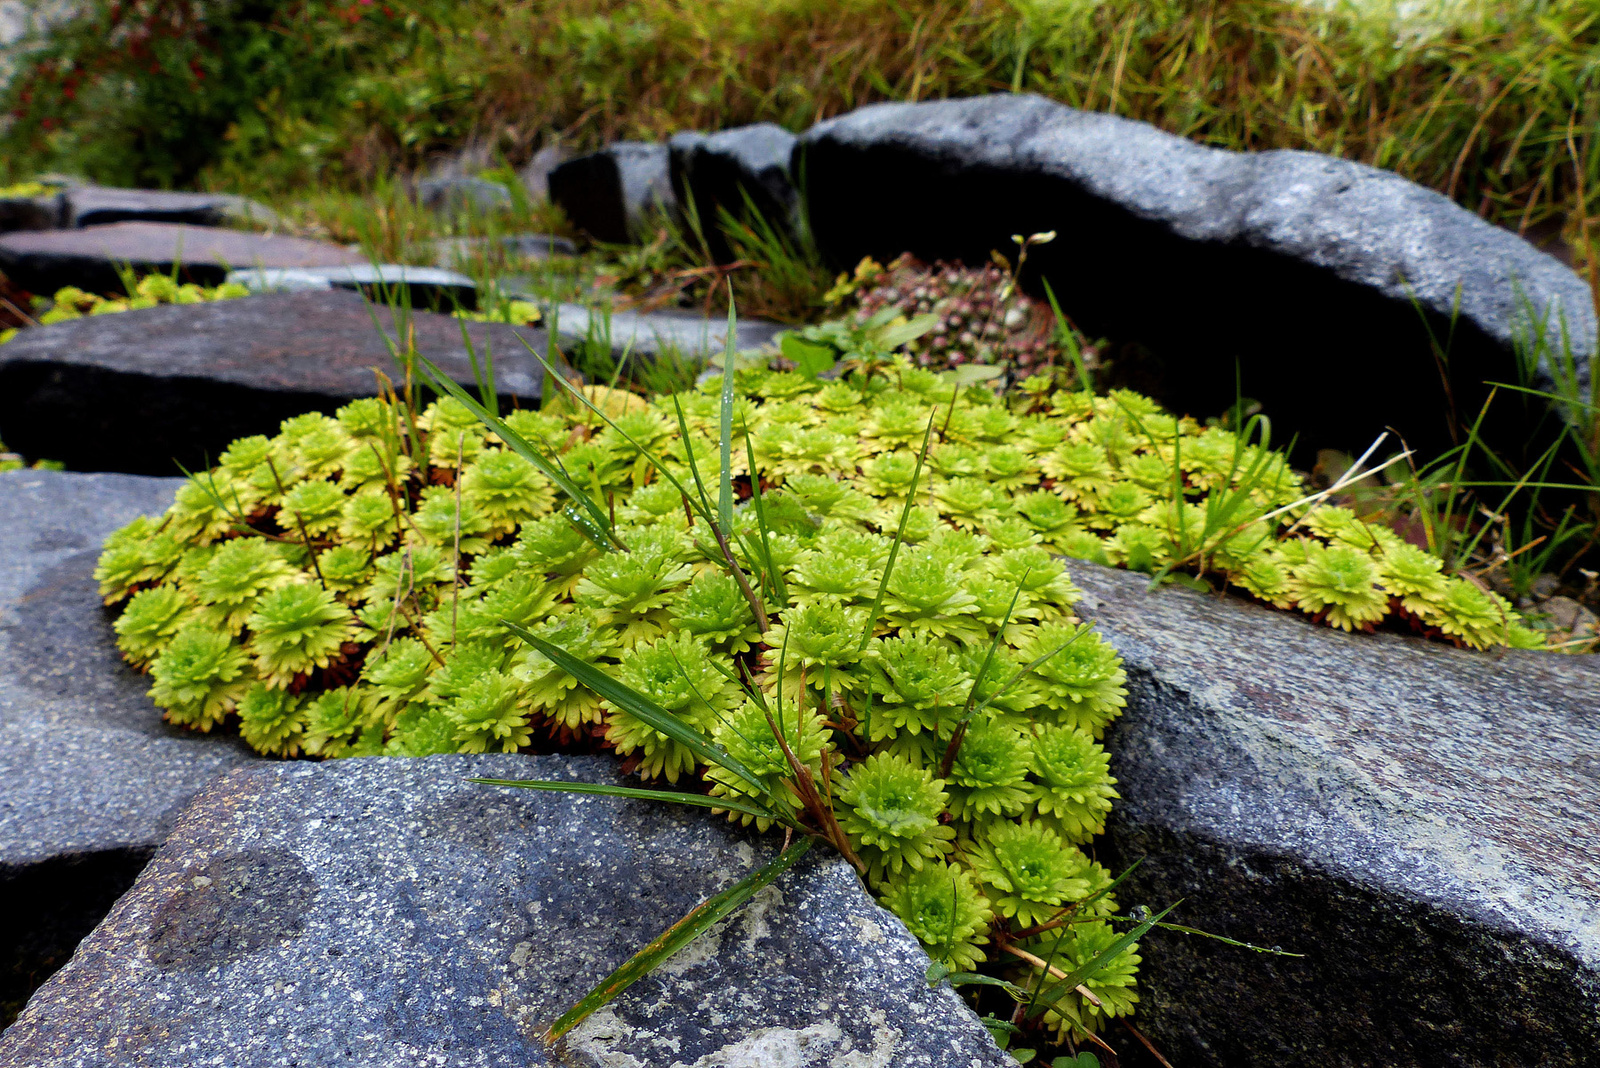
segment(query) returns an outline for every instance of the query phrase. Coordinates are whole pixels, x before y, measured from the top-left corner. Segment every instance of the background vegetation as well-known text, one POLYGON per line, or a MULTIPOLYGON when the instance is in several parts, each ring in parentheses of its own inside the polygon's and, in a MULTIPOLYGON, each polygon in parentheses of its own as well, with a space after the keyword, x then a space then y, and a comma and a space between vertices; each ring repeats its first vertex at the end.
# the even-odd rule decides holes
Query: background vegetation
POLYGON ((1562 231, 1582 267, 1589 268, 1600 177, 1600 9, 1590 0, 1473 0, 1437 5, 1400 21, 1393 1, 1307 3, 1267 0, 530 0, 519 2, 248 0, 208 5, 195 0, 94 0, 88 13, 34 52, 0 101, 10 118, 0 151, 10 172, 71 168, 103 181, 241 186, 270 193, 318 181, 360 187, 473 140, 488 142, 514 164, 557 135, 578 148, 608 139, 771 120, 795 129, 865 103, 1015 90, 1037 92, 1078 107, 1127 115, 1210 144, 1241 149, 1304 148, 1370 162, 1432 186, 1492 220, 1545 238, 1562 231))

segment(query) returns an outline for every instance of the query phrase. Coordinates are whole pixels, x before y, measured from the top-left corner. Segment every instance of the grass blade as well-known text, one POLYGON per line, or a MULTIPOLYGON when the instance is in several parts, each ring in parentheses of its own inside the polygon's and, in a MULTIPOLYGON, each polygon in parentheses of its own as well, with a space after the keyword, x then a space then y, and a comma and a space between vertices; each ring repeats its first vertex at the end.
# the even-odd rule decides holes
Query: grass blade
MULTIPOLYGON (((733 301, 732 283, 730 279, 729 287, 728 335, 723 358, 723 378, 720 403, 720 459, 721 463, 718 518, 726 537, 733 537, 733 497, 731 467, 731 446, 734 381, 734 356, 736 340, 736 314, 733 301)), ((758 477, 753 470, 750 477, 758 477)))
POLYGON ((600 795, 685 804, 714 809, 735 811, 765 819, 780 819, 769 810, 737 800, 676 791, 653 790, 591 783, 539 780, 516 780, 485 778, 468 778, 469 782, 486 785, 524 788, 557 792, 600 795))
POLYGON ((763 797, 768 793, 766 784, 740 762, 710 741, 679 718, 617 680, 546 641, 520 625, 505 619, 503 624, 562 670, 597 694, 688 749, 705 762, 725 768, 749 784, 763 797))
POLYGON ((882 603, 904 536, 910 513, 915 504, 917 490, 920 478, 930 447, 934 421, 937 417, 937 407, 930 414, 924 437, 895 536, 891 544, 883 575, 866 620, 865 628, 857 650, 858 654, 865 650, 871 639, 875 623, 881 611, 882 603))
POLYGON ((578 486, 558 463, 554 463, 478 402, 458 384, 442 373, 436 365, 419 354, 417 358, 430 385, 441 395, 447 395, 458 401, 506 443, 507 447, 531 464, 569 497, 613 546, 617 546, 608 514, 592 497, 578 486))
POLYGON ((800 838, 771 862, 698 906, 614 971, 579 1002, 550 1025, 543 1037, 546 1044, 554 1043, 595 1012, 753 897, 801 858, 810 848, 811 838, 800 838))
POLYGON ((1039 990, 1029 1011, 1029 1016, 1036 1016, 1066 994, 1070 994, 1087 978, 1092 976, 1107 962, 1114 959, 1174 910, 1182 902, 1176 902, 1159 913, 1147 919, 1121 936, 1103 951, 1058 981, 1039 990))

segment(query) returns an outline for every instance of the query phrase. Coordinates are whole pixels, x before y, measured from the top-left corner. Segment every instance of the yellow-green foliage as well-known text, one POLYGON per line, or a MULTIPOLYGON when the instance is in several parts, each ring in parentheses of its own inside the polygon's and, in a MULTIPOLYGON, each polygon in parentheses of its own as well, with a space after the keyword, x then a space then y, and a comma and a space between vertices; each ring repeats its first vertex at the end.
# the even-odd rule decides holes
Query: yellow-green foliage
MULTIPOLYGON (((152 695, 171 721, 206 730, 237 717, 243 737, 264 753, 328 756, 519 750, 541 735, 601 737, 647 776, 678 782, 702 772, 713 794, 737 799, 752 787, 590 691, 517 638, 511 625, 528 628, 692 724, 759 776, 789 777, 789 752, 822 784, 874 888, 940 960, 962 969, 982 960, 994 924, 1021 931, 1072 910, 1097 918, 1115 913, 1107 872, 1084 852, 1118 796, 1099 739, 1125 702, 1118 655, 1071 613, 1078 596, 1061 555, 1154 569, 1200 545, 1198 560, 1273 600, 1350 629, 1406 612, 1469 645, 1502 641, 1515 618, 1414 551, 1332 509, 1288 508, 1303 490, 1280 456, 1163 413, 1142 397, 1023 392, 1010 398, 902 363, 831 385, 790 373, 740 373, 730 474, 748 491, 752 457, 764 492, 737 507, 738 555, 757 555, 784 579, 765 633, 706 529, 640 448, 657 455, 686 485, 719 480, 718 401, 710 389, 614 406, 615 427, 570 407, 510 415, 509 426, 561 459, 569 474, 611 510, 624 551, 602 551, 563 511, 551 484, 453 400, 431 406, 414 422, 376 398, 285 421, 278 437, 238 440, 214 470, 187 483, 164 518, 140 518, 109 539, 96 573, 106 603, 125 605, 115 625, 123 654, 153 677, 152 695), (1208 501, 1242 499, 1213 545, 1204 544, 1208 501), (767 697, 763 708, 737 686, 744 670, 767 697)), ((1132 946, 1092 1002, 1058 1007, 1086 1022, 1132 1009, 1132 946)), ((1069 925, 1060 952, 1091 960, 1105 924, 1069 925)))
POLYGON ((13 199, 27 199, 43 196, 50 192, 50 188, 41 183, 33 181, 26 181, 15 184, 0 186, 0 200, 13 199))
MULTIPOLYGON (((235 298, 250 295, 245 287, 235 284, 225 284, 214 287, 203 287, 188 283, 180 284, 167 275, 149 275, 139 281, 132 297, 111 297, 88 293, 76 287, 64 287, 54 294, 50 308, 38 316, 39 325, 46 325, 91 316, 153 307, 163 304, 188 304, 235 298)), ((0 331, 0 345, 8 341, 19 332, 16 328, 0 331)))
POLYGON ((111 297, 87 293, 75 287, 66 287, 54 293, 52 307, 39 316, 39 322, 43 325, 84 317, 153 307, 163 304, 191 304, 249 296, 249 290, 240 285, 227 283, 214 287, 203 287, 190 283, 178 283, 168 275, 148 275, 137 282, 133 296, 111 297))

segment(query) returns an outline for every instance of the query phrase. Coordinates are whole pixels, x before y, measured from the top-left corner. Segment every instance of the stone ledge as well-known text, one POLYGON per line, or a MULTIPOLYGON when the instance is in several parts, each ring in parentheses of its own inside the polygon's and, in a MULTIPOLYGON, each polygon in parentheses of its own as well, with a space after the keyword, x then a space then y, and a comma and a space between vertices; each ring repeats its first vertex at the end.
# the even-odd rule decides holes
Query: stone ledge
POLYGON ((1107 833, 1121 864, 1146 857, 1125 900, 1159 907, 1183 897, 1182 921, 1223 935, 1307 954, 1297 959, 1267 957, 1165 932, 1150 935, 1141 979, 1143 1024, 1175 1061, 1228 1066, 1342 1065, 1591 1064, 1600 1043, 1600 796, 1600 657, 1537 653, 1477 654, 1399 635, 1346 635, 1270 609, 1172 587, 1149 593, 1147 577, 1076 562, 1070 572, 1087 594, 1078 610, 1120 650, 1129 673, 1129 707, 1107 738, 1121 794, 1107 833))
POLYGON ((562 1049, 546 1052, 538 1033, 601 977, 698 902, 771 856, 774 845, 695 810, 651 803, 484 787, 462 781, 466 774, 612 781, 616 762, 601 758, 448 756, 266 765, 229 773, 197 798, 133 889, 0 1039, 0 1066, 225 1064, 231 1068, 287 1064, 684 1066, 749 1064, 998 1068, 1011 1063, 955 993, 925 983, 926 956, 899 922, 873 904, 842 860, 819 857, 802 862, 733 916, 577 1029, 562 1049))

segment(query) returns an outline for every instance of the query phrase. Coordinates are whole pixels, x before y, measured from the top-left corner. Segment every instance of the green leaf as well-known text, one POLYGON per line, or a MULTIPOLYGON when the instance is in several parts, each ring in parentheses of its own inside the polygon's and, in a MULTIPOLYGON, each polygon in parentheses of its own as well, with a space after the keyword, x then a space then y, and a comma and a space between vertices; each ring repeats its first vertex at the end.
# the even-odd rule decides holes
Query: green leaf
POLYGON ((1044 987, 1040 990, 1029 1010, 1029 1017, 1036 1016, 1072 992, 1087 978, 1092 976, 1107 962, 1114 959, 1146 933, 1182 902, 1176 902, 1159 913, 1151 917, 1123 935, 1092 959, 1059 980, 1044 987))
POLYGON ((884 348, 892 350, 919 338, 933 329, 939 324, 940 318, 937 314, 927 313, 913 318, 903 323, 888 326, 882 329, 873 340, 884 348))
POLYGON ((706 763, 718 765, 738 776, 764 796, 768 791, 766 784, 740 762, 679 718, 624 684, 509 620, 503 620, 502 624, 583 685, 667 737, 681 744, 706 763))
POLYGON ((904 534, 911 510, 914 506, 919 481, 929 450, 934 421, 937 415, 936 411, 930 414, 923 441, 907 492, 907 496, 876 595, 867 617, 863 634, 858 649, 858 654, 865 651, 871 639, 874 627, 882 607, 882 602, 901 546, 904 540, 904 534))
MULTIPOLYGON (((945 973, 940 978, 946 979, 952 987, 966 985, 978 985, 999 987, 1021 1002, 1029 999, 1029 992, 1020 986, 999 978, 978 973, 964 972, 952 972, 944 965, 936 965, 945 969, 945 973)), ((937 982, 932 977, 933 969, 929 969, 930 983, 937 982)))
POLYGON ((1199 929, 1183 925, 1159 922, 1155 926, 1164 929, 1207 938, 1235 947, 1248 949, 1256 952, 1285 957, 1304 958, 1305 954, 1286 951, 1276 947, 1265 947, 1232 939, 1199 929))
POLYGON ((642 789, 605 784, 540 780, 514 780, 470 777, 467 781, 479 784, 571 793, 601 795, 676 803, 723 810, 730 810, 765 819, 777 819, 768 809, 730 798, 719 798, 683 792, 642 789))
MULTIPOLYGON (((720 459, 721 465, 718 508, 719 527, 727 538, 733 538, 733 498, 731 466, 731 446, 734 385, 734 359, 736 336, 736 317, 730 280, 729 289, 728 335, 724 356, 720 406, 720 459)), ((750 477, 758 477, 753 470, 750 477)))
POLYGON ((747 425, 744 440, 752 490, 752 502, 757 518, 764 571, 772 590, 775 603, 781 608, 786 608, 788 604, 786 585, 781 569, 775 566, 771 552, 769 529, 759 475, 747 425))
POLYGON ((767 865, 697 907, 618 968, 550 1026, 543 1036, 546 1044, 554 1043, 592 1014, 689 944, 768 885, 803 856, 811 846, 811 838, 800 838, 767 865))
POLYGON ((820 374, 833 368, 836 364, 835 352, 831 347, 804 340, 792 333, 787 333, 780 336, 780 348, 782 356, 794 364, 796 372, 808 378, 815 378, 820 374))
POLYGON ((1021 668, 998 690, 977 706, 973 714, 980 714, 1031 672, 1078 640, 1082 635, 1092 629, 1086 624, 1081 626, 1074 636, 1052 650, 1036 658, 1021 668))
POLYGON ((1081 1051, 1075 1056, 1062 1056, 1054 1058, 1052 1062, 1052 1068, 1101 1068, 1101 1062, 1094 1053, 1087 1051, 1081 1051))
MULTIPOLYGON (((700 507, 700 503, 690 498, 686 488, 667 465, 654 453, 630 435, 606 413, 592 402, 583 392, 557 373, 546 358, 533 349, 526 340, 519 337, 526 349, 545 370, 547 383, 552 379, 569 392, 576 400, 618 433, 688 500, 692 509, 698 512, 708 523, 712 522, 709 513, 700 507)), ((679 404, 678 417, 685 444, 689 439, 686 424, 679 404)), ((689 451, 689 460, 692 474, 698 486, 699 476, 694 467, 692 450, 689 451)), ((704 495, 703 487, 699 487, 702 499, 704 495)))
POLYGON ((954 383, 958 389, 994 379, 1002 375, 1005 369, 999 365, 969 363, 958 366, 953 370, 952 375, 954 383))
POLYGON ((441 395, 447 395, 457 400, 506 443, 507 447, 530 463, 561 490, 585 513, 591 526, 579 526, 592 539, 591 529, 601 531, 610 548, 616 544, 608 514, 597 502, 574 483, 558 462, 553 462, 475 400, 428 359, 418 355, 425 376, 434 390, 441 395))

